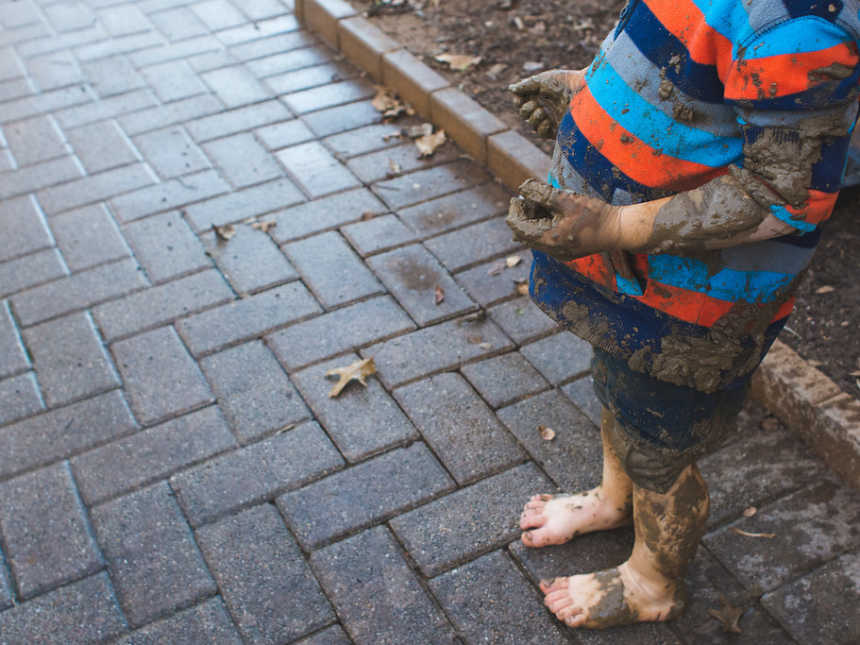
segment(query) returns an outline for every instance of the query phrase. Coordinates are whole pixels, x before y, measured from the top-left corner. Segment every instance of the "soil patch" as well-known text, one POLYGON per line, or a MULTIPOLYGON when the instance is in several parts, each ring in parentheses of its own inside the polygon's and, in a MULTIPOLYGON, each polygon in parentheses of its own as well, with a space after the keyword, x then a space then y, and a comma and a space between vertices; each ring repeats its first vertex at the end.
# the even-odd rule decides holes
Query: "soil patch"
MULTIPOLYGON (((579 69, 590 63, 605 35, 614 27, 625 0, 541 0, 492 0, 478 3, 473 0, 431 0, 410 3, 405 0, 353 0, 351 4, 361 11, 379 11, 370 18, 386 32, 515 130, 519 131, 550 153, 553 143, 537 139, 517 117, 507 85, 542 70, 558 68, 579 69), (435 59, 445 53, 481 58, 480 62, 459 73, 435 59)), ((860 298, 860 278, 852 273, 860 267, 860 187, 843 191, 833 217, 824 230, 824 236, 815 259, 799 290, 797 309, 780 338, 839 384, 843 390, 855 396, 860 395, 860 339, 855 319, 860 298)))

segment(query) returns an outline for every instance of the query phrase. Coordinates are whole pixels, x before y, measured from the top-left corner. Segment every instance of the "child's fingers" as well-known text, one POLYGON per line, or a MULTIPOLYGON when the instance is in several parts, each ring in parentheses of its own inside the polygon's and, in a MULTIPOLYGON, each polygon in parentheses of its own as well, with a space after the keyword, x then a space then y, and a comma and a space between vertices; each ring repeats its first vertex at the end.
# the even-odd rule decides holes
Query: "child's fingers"
POLYGON ((530 100, 522 104, 519 109, 520 117, 525 120, 529 119, 533 112, 539 109, 538 103, 530 100))
POLYGON ((558 191, 548 184, 542 181, 535 179, 528 179, 519 187, 518 191, 520 195, 552 211, 558 198, 558 191))
POLYGON ((508 89, 515 94, 522 96, 534 94, 539 92, 542 84, 539 79, 534 76, 522 80, 509 86, 508 89))

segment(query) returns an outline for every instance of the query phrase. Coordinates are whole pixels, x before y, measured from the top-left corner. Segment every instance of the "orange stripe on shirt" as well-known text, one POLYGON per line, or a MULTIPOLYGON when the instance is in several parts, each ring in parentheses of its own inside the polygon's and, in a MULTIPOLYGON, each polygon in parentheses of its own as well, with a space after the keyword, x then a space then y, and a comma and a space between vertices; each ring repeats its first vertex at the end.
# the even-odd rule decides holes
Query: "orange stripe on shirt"
POLYGON ((809 199, 802 207, 796 208, 790 205, 784 207, 794 216, 810 224, 817 225, 829 218, 835 206, 839 193, 830 193, 809 189, 808 191, 809 199))

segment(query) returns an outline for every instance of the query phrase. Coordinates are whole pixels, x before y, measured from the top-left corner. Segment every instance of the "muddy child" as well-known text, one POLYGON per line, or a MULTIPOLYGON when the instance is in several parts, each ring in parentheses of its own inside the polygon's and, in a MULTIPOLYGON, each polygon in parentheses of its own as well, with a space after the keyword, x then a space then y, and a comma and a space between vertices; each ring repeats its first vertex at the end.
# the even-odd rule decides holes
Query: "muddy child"
POLYGON ((672 619, 684 608, 683 576, 704 531, 710 499, 695 461, 723 439, 743 405, 751 375, 792 312, 794 290, 817 245, 821 223, 830 216, 840 187, 849 139, 858 113, 858 1, 851 0, 631 0, 590 66, 582 71, 548 71, 514 85, 522 116, 543 136, 557 138, 549 181, 528 180, 512 203, 507 221, 517 238, 535 249, 530 292, 539 307, 594 346, 593 378, 602 405, 603 477, 597 489, 562 496, 536 495, 526 505, 520 520, 523 543, 532 548, 560 544, 583 534, 633 523, 636 541, 630 558, 615 569, 542 582, 546 606, 569 626, 599 628, 634 622, 672 619))

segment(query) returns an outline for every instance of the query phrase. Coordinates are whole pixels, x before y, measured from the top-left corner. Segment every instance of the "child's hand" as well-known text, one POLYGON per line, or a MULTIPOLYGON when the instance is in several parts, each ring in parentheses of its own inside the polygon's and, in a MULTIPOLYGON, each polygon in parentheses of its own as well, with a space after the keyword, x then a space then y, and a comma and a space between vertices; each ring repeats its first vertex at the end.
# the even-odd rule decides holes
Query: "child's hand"
POLYGON ((529 123, 542 138, 553 138, 565 113, 573 96, 585 85, 585 70, 554 70, 537 74, 512 85, 508 88, 516 95, 515 101, 519 109, 521 118, 529 123))

